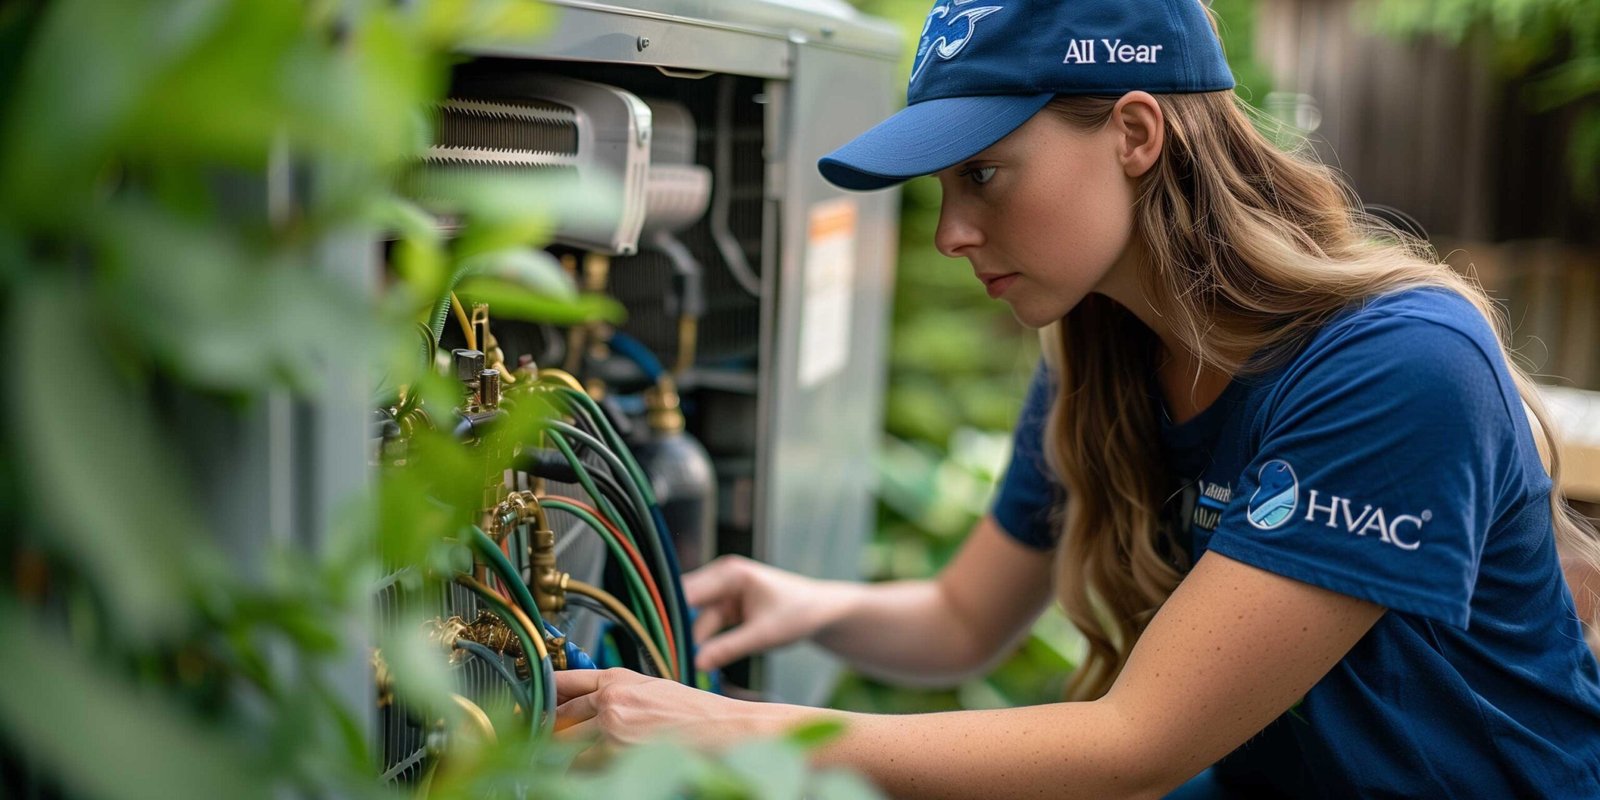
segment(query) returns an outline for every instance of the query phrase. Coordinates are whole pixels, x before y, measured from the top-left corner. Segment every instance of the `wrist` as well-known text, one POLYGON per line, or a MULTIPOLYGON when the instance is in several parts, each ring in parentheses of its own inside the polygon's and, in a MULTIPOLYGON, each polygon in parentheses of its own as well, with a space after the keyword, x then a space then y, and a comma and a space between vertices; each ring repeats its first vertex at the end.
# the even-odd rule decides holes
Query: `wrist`
POLYGON ((781 703, 746 703, 751 707, 743 725, 739 726, 752 738, 775 738, 785 736, 805 725, 827 721, 845 722, 850 713, 841 711, 781 703))
POLYGON ((847 620, 854 616, 865 603, 871 586, 855 582, 812 578, 813 584, 807 588, 808 595, 814 599, 812 603, 816 616, 810 638, 825 645, 825 639, 847 620))

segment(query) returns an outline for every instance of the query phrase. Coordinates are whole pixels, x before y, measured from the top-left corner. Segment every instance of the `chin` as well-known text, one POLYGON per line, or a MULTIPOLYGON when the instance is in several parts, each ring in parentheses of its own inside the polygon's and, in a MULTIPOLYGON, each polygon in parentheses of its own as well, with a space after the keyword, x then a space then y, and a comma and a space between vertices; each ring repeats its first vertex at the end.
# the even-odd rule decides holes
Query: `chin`
POLYGON ((1018 302, 1011 303, 1011 309, 1016 320, 1025 327, 1036 330, 1044 328, 1059 321, 1076 306, 1076 302, 1064 305, 1039 296, 1025 297, 1018 302))

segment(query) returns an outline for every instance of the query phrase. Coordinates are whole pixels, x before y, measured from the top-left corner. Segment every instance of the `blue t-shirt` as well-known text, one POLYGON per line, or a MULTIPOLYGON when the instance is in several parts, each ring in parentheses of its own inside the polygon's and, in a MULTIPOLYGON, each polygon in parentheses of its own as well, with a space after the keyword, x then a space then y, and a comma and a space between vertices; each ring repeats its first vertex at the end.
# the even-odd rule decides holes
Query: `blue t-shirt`
MULTIPOLYGON (((1600 666, 1587 648, 1555 551, 1549 495, 1552 484, 1541 463, 1525 412, 1490 327, 1465 298, 1431 287, 1397 292, 1357 304, 1333 318, 1277 367, 1233 380, 1214 404, 1181 425, 1163 421, 1162 444, 1171 471, 1176 541, 1196 560, 1208 550, 1280 575, 1379 604, 1390 611, 1292 710, 1215 766, 1207 780, 1254 796, 1600 797, 1600 666)), ((1062 491, 1042 458, 1042 440, 1054 385, 1041 366, 1017 428, 1013 457, 992 511, 1003 530, 1039 550, 1052 547, 1062 491)))

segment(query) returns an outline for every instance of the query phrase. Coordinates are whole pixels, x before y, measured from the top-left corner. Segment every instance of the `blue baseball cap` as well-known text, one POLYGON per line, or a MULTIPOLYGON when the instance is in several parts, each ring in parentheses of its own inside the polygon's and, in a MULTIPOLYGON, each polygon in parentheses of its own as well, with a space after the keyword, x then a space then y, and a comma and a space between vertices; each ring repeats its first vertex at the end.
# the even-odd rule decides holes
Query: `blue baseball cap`
POLYGON ((920 39, 908 87, 907 107, 818 161, 825 179, 845 189, 867 190, 883 188, 960 163, 997 142, 1032 117, 1056 95, 1120 95, 1137 89, 1155 93, 1196 93, 1233 89, 1235 81, 1200 0, 938 0, 929 15, 920 39))

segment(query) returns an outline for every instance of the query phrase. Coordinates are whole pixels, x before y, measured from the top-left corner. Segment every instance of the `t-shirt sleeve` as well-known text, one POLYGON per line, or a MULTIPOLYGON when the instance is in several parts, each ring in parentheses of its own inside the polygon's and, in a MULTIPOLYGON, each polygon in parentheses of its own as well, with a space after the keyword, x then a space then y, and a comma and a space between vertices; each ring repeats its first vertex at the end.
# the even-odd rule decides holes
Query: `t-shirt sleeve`
POLYGON ((1013 437, 1011 459, 999 486, 991 512, 1004 532, 1026 546, 1039 550, 1053 549, 1055 542, 1054 512, 1064 501, 1064 491, 1046 462, 1043 449, 1045 428, 1054 394, 1054 378, 1042 361, 1035 371, 1013 437))
POLYGON ((1256 454, 1244 471, 1208 549, 1268 571, 1405 612, 1465 628, 1481 556, 1514 447, 1503 384, 1510 376, 1467 333, 1433 321, 1394 315, 1343 332, 1295 361, 1258 424, 1256 454))

